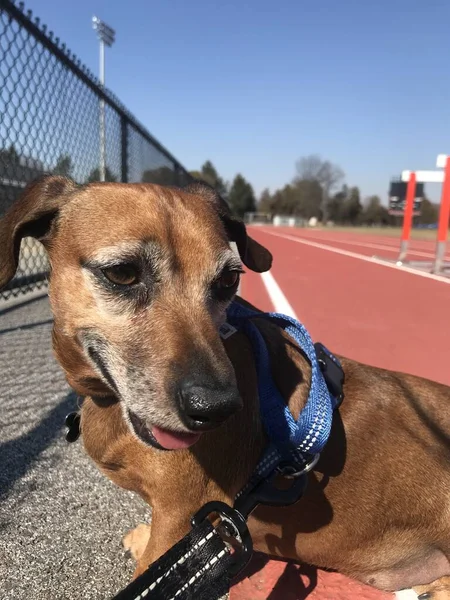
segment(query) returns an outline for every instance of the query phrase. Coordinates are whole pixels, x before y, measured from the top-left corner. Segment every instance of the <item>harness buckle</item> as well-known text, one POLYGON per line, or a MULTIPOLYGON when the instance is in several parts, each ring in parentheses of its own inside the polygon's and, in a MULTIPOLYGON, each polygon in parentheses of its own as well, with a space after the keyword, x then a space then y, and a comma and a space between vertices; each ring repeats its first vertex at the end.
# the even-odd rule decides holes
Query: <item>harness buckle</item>
POLYGON ((344 396, 343 388, 345 380, 345 373, 338 359, 321 343, 318 342, 314 344, 317 359, 330 394, 335 398, 338 406, 342 403, 344 396))

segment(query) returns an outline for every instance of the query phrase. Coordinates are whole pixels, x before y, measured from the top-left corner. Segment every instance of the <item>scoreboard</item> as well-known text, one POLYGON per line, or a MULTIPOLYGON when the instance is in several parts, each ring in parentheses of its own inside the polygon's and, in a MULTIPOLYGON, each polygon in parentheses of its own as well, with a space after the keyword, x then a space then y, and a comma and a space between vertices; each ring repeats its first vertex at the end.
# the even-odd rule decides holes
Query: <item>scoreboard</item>
MULTIPOLYGON (((397 216, 403 216, 405 208, 406 201, 407 187, 408 183, 396 180, 392 180, 390 184, 389 193, 389 208, 388 210, 389 214, 397 216)), ((414 216, 419 216, 421 213, 421 203, 424 196, 424 183, 416 183, 413 213, 414 216)))

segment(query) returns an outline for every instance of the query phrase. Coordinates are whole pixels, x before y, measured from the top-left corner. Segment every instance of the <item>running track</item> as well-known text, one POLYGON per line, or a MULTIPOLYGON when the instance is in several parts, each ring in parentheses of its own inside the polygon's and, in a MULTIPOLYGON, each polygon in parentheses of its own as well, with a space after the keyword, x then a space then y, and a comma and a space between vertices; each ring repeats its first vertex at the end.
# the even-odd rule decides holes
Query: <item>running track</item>
MULTIPOLYGON (((263 310, 275 310, 292 314, 304 323, 315 341, 321 341, 335 352, 375 366, 407 372, 450 384, 450 336, 447 311, 450 307, 450 279, 428 277, 370 260, 373 255, 394 259, 398 254, 399 241, 394 238, 372 235, 257 226, 249 228, 249 234, 272 251, 274 262, 269 277, 247 272, 243 278, 240 294, 263 310)), ((392 600, 392 595, 379 592, 338 575, 316 570, 308 566, 288 565, 279 561, 269 561, 265 566, 262 558, 256 557, 256 573, 244 579, 232 589, 231 600, 392 600)), ((434 242, 413 240, 411 259, 433 261, 434 242)))

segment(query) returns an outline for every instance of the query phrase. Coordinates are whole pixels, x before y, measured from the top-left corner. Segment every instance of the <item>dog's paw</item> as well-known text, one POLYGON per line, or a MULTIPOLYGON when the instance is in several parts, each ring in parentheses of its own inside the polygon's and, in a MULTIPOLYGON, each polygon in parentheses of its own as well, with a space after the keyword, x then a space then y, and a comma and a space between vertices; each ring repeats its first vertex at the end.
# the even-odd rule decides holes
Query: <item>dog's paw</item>
POLYGON ((127 533, 122 540, 123 547, 130 553, 134 560, 138 561, 142 556, 149 542, 151 530, 151 525, 142 523, 135 528, 127 533))

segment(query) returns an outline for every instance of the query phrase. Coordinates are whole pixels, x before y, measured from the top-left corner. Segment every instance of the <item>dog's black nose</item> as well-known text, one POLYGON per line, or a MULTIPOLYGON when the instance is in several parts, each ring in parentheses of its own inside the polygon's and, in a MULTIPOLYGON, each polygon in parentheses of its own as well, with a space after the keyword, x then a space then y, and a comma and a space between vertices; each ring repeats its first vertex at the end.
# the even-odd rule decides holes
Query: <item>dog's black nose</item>
POLYGON ((200 431, 205 431, 215 428, 236 412, 242 409, 243 403, 236 387, 232 385, 224 387, 212 387, 186 382, 181 387, 179 394, 179 398, 181 417, 184 422, 191 430, 200 431))

